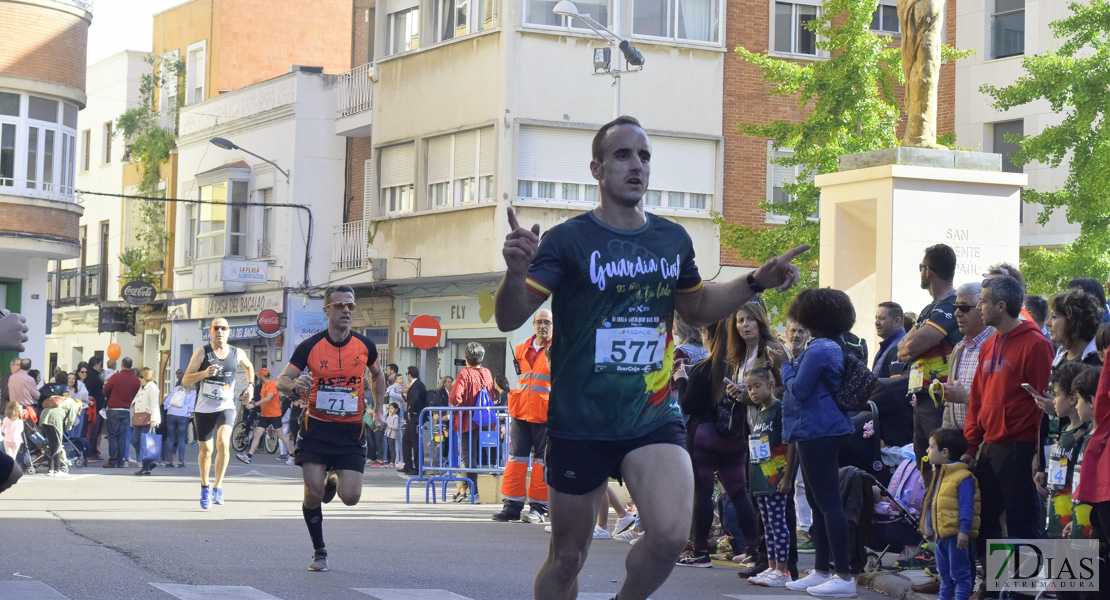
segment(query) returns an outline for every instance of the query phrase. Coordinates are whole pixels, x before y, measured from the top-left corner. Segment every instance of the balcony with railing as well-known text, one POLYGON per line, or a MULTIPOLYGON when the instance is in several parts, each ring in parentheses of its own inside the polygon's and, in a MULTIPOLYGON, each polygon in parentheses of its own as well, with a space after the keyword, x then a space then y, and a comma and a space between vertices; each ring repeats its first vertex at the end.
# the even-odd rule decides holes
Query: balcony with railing
POLYGON ((332 267, 333 271, 360 269, 368 267, 372 258, 368 238, 368 222, 363 220, 340 224, 336 226, 333 236, 333 260, 332 267))
POLYGON ((53 297, 51 303, 54 308, 82 306, 95 303, 104 299, 104 269, 99 265, 80 268, 63 269, 49 274, 55 279, 51 288, 53 297))
POLYGON ((368 137, 371 131, 372 117, 372 90, 374 79, 374 63, 367 63, 353 69, 339 76, 338 103, 336 121, 336 134, 347 137, 368 137))

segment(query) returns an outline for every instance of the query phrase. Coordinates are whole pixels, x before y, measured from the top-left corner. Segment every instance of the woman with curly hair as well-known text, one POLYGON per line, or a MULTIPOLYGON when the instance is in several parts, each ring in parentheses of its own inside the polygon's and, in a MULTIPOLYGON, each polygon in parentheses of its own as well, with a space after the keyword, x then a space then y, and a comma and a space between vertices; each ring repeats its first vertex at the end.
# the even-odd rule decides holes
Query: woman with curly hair
POLYGON ((783 350, 771 349, 769 354, 773 364, 780 368, 785 387, 782 405, 784 443, 796 443, 807 499, 813 513, 810 534, 815 553, 814 571, 805 578, 785 584, 788 589, 807 592, 815 596, 855 596, 855 579, 850 575, 849 528, 839 494, 838 459, 841 448, 854 430, 851 419, 836 406, 834 396, 842 385, 845 359, 842 336, 855 324, 855 310, 848 296, 842 291, 827 288, 801 290, 789 309, 787 316, 812 333, 813 340, 792 364, 783 350), (835 566, 835 576, 830 573, 835 566))
MULTIPOLYGON (((687 427, 687 447, 691 456, 695 478, 693 521, 693 549, 683 554, 676 563, 680 566, 710 567, 708 535, 713 519, 713 491, 715 479, 719 478, 735 509, 748 551, 753 554, 758 545, 758 527, 756 514, 747 488, 748 442, 751 422, 748 409, 754 406, 743 384, 745 373, 766 360, 769 345, 786 350, 770 327, 766 312, 760 303, 751 301, 719 324, 709 349, 709 357, 688 370, 689 377, 680 399, 683 412, 689 416, 687 427)), ((776 387, 781 383, 775 368, 776 387)))
POLYGON ((1070 288, 1053 296, 1049 304, 1050 310, 1048 325, 1052 340, 1060 347, 1053 362, 1053 368, 1069 362, 1079 362, 1093 366, 1102 366, 1096 352, 1095 335, 1101 324, 1102 306, 1095 296, 1079 288, 1070 288))

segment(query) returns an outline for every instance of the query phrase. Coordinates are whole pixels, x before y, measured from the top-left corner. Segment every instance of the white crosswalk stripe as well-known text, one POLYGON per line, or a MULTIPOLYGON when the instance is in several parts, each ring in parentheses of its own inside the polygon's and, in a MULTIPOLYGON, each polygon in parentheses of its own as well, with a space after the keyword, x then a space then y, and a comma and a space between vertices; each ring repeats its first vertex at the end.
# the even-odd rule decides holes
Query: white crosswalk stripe
POLYGON ((68 600, 67 597, 43 582, 34 580, 5 580, 0 582, 0 598, 8 598, 26 600, 68 600))
POLYGON ((469 598, 441 589, 400 589, 378 588, 352 588, 353 590, 367 595, 380 600, 470 600, 469 598))
POLYGON ((180 584, 158 583, 151 583, 151 585, 181 600, 280 600, 279 598, 249 586, 224 586, 206 585, 200 586, 180 584))
MULTIPOLYGON (((283 600, 278 597, 248 586, 193 585, 151 582, 150 585, 180 600, 283 600)), ((442 589, 380 588, 349 588, 356 591, 376 600, 472 600, 471 598, 442 589)), ((41 581, 27 579, 23 580, 0 580, 0 599, 39 600, 69 600, 68 597, 41 581)), ((576 600, 611 600, 616 592, 580 592, 576 600)), ((747 594, 725 594, 721 597, 739 600, 751 600, 753 596, 772 596, 761 592, 769 588, 758 588, 747 594)), ((813 597, 806 594, 790 594, 786 595, 773 595, 774 600, 809 600, 813 597)))

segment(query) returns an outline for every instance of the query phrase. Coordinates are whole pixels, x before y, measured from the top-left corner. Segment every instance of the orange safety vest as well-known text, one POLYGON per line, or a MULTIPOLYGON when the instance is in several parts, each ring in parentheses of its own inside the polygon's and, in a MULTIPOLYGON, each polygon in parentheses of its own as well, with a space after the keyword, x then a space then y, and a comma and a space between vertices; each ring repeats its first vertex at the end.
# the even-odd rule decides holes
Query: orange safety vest
POLYGON ((508 407, 510 415, 514 418, 533 423, 546 423, 547 419, 549 397, 551 388, 551 374, 546 352, 550 344, 538 350, 534 348, 535 334, 527 340, 516 347, 515 356, 518 373, 518 388, 509 392, 508 407))

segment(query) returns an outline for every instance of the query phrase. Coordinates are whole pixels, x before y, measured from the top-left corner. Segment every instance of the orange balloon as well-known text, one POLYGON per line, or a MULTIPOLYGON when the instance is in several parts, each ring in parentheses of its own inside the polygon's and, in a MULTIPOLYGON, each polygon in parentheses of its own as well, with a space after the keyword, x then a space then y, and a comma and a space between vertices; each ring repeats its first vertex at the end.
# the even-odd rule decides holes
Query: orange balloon
POLYGON ((119 345, 115 343, 113 343, 108 346, 107 351, 107 355, 110 360, 116 360, 120 357, 121 353, 121 349, 119 345))

